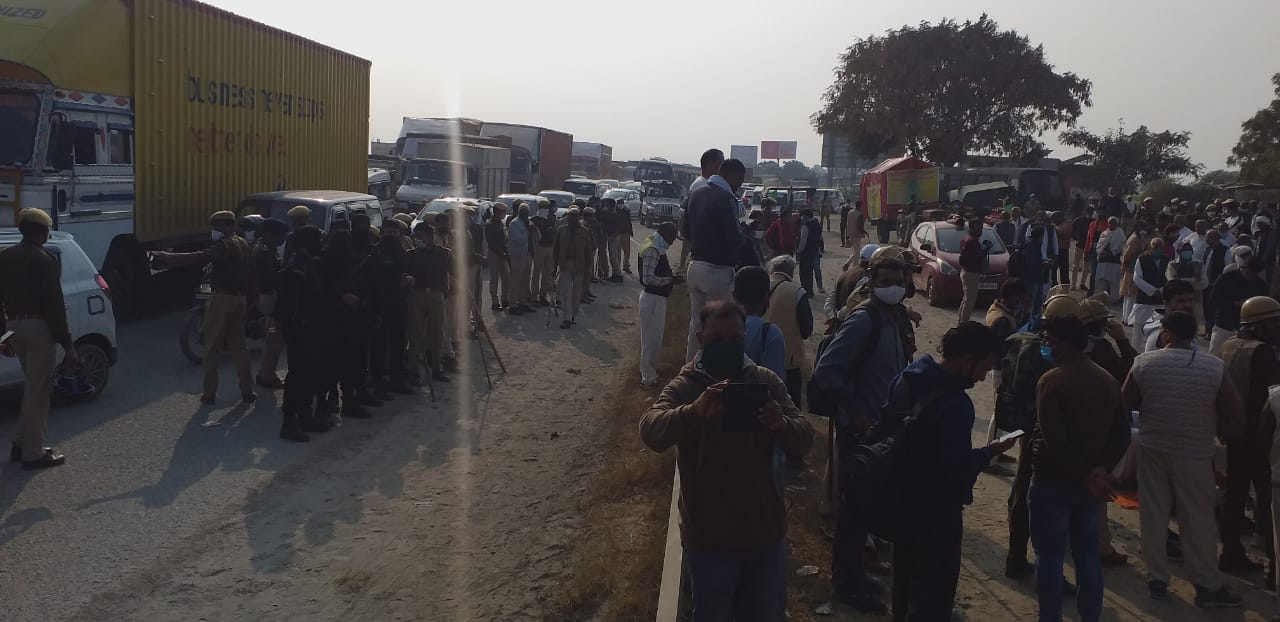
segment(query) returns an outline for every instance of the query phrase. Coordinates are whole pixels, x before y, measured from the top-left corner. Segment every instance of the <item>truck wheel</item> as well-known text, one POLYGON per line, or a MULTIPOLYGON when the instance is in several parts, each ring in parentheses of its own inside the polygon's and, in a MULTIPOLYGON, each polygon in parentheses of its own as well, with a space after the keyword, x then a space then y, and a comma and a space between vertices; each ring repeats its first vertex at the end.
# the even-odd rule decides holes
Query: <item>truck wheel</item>
POLYGON ((194 364, 202 364, 205 350, 203 330, 204 326, 204 308, 200 307, 189 312, 180 332, 179 339, 179 344, 182 352, 187 359, 194 364))
POLYGON ((121 270, 113 267, 109 269, 102 275, 110 290, 113 310, 117 319, 130 319, 138 312, 139 306, 137 299, 138 292, 131 279, 127 278, 121 270))

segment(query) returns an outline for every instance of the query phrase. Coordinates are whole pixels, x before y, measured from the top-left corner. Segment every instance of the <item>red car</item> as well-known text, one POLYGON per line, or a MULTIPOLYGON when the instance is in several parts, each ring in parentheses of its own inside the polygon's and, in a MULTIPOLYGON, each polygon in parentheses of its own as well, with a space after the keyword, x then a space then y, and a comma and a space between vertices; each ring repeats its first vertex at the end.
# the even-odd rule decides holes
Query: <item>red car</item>
MULTIPOLYGON (((945 302, 959 302, 964 296, 960 277, 959 256, 961 243, 967 234, 967 230, 946 222, 923 222, 911 234, 910 246, 921 266, 921 271, 914 276, 917 291, 922 291, 931 305, 938 306, 945 302)), ((1005 245, 990 225, 984 225, 982 240, 991 242, 987 272, 982 275, 979 285, 979 299, 989 301, 995 298, 1007 277, 1009 253, 1005 245)))

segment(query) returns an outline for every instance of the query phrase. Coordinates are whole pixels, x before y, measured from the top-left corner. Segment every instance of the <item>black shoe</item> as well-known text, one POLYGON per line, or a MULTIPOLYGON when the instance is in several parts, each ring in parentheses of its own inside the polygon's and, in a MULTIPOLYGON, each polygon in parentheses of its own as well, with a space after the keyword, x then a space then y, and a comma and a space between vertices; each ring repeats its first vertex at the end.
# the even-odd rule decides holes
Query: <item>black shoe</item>
POLYGON ((43 456, 35 460, 21 462, 25 470, 35 470, 58 466, 65 464, 65 456, 55 451, 51 448, 46 448, 43 456))
POLYGON ((10 458, 10 462, 15 463, 20 463, 22 460, 22 453, 21 446, 17 443, 12 443, 11 446, 10 458))
POLYGON ((1215 590, 1212 590, 1196 586, 1195 606, 1202 608, 1231 608, 1240 607, 1243 602, 1243 598, 1239 595, 1231 592, 1225 585, 1215 590))
POLYGON ((1168 586, 1165 582, 1157 580, 1149 580, 1147 585, 1150 598, 1160 601, 1166 601, 1170 600, 1170 596, 1168 592, 1168 586))
POLYGON ((1020 560, 1016 559, 1006 561, 1005 576, 1012 579, 1020 579, 1029 576, 1034 573, 1036 568, 1034 564, 1029 563, 1024 559, 1020 560))
POLYGON ((632 269, 628 266, 623 268, 623 272, 626 274, 632 274, 632 269))
POLYGON ((1265 569, 1263 565, 1253 561, 1242 553, 1230 555, 1224 554, 1220 556, 1219 565, 1219 569, 1223 572, 1235 574, 1252 574, 1260 572, 1265 569))
POLYGON ((345 418, 360 419, 368 419, 372 417, 372 414, 356 403, 348 406, 344 406, 341 410, 341 416, 345 418))
POLYGON ((491 305, 491 310, 494 311, 501 311, 503 307, 498 303, 496 302, 491 305))
POLYGON ((888 608, 883 601, 880 596, 866 592, 856 592, 858 593, 837 594, 836 598, 840 602, 862 613, 877 615, 886 615, 888 612, 888 608))
POLYGON ((251 404, 257 401, 257 395, 253 391, 250 391, 242 393, 242 403, 247 404, 251 404))
POLYGON ((310 438, 299 426, 297 421, 283 423, 279 433, 279 438, 295 442, 308 442, 310 438))
POLYGON ((432 380, 437 382, 448 383, 451 379, 441 371, 436 371, 431 373, 432 380))

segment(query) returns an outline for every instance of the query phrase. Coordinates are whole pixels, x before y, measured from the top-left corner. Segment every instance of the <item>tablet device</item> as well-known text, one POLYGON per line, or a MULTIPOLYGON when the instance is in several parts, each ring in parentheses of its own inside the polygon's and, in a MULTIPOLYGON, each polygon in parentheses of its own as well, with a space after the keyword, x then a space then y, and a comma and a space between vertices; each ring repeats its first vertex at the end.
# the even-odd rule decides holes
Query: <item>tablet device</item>
POLYGON ((766 403, 768 399, 768 385, 763 383, 729 383, 722 394, 724 409, 722 417, 722 431, 747 431, 760 429, 760 424, 758 416, 760 410, 766 403))

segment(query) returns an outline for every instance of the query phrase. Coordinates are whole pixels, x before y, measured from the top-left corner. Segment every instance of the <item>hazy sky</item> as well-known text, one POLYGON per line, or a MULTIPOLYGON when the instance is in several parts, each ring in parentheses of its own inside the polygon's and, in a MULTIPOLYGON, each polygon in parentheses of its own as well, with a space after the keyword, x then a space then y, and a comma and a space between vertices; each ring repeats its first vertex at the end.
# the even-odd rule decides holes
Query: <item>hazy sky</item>
MULTIPOLYGON (((1012 28, 1043 44, 1050 63, 1093 80, 1093 105, 1079 123, 1098 132, 1118 124, 1191 131, 1190 155, 1210 168, 1221 168, 1240 134, 1240 123, 1273 99, 1270 75, 1280 71, 1280 0, 1083 0, 1065 4, 1023 0, 875 2, 860 0, 742 0, 735 2, 568 0, 364 0, 356 2, 285 0, 204 0, 229 10, 372 60, 371 138, 394 141, 403 116, 465 116, 487 120, 539 125, 574 134, 575 139, 613 145, 615 160, 659 156, 693 163, 705 147, 798 139, 800 159, 817 164, 821 143, 808 120, 819 109, 839 54, 859 37, 922 21, 977 18, 985 9, 1004 29, 1012 28)), ((1076 150, 1058 148, 1054 157, 1076 155, 1076 150)), ((1044 138, 1057 148, 1055 133, 1044 138)))

